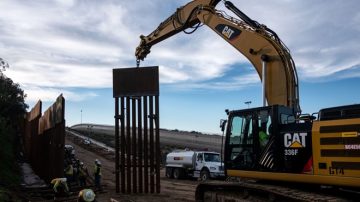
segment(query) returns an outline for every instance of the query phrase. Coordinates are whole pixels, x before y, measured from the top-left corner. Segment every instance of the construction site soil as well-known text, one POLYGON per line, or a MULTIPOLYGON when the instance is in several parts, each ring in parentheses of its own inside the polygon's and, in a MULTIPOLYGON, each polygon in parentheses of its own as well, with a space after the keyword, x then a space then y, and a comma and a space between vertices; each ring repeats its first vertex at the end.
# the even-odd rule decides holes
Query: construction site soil
MULTIPOLYGON (((129 202, 133 201, 144 202, 164 201, 171 202, 195 201, 195 192, 197 185, 201 182, 196 179, 170 179, 165 177, 165 169, 161 167, 160 174, 160 180, 161 188, 160 193, 146 194, 128 194, 116 193, 115 184, 115 158, 114 151, 105 147, 101 147, 95 144, 89 144, 82 138, 71 133, 66 132, 65 143, 73 146, 75 150, 75 157, 81 161, 86 165, 91 173, 94 164, 94 160, 97 159, 101 161, 102 165, 102 179, 103 191, 96 191, 97 202, 129 202)), ((348 191, 345 198, 350 200, 344 200, 343 193, 334 192, 329 196, 329 190, 314 190, 310 187, 304 192, 304 187, 286 188, 289 186, 275 186, 271 184, 267 185, 265 184, 261 185, 249 184, 252 186, 257 186, 257 189, 262 189, 261 194, 265 190, 270 190, 264 198, 256 194, 249 196, 248 192, 245 191, 243 196, 232 198, 228 201, 267 201, 272 199, 274 190, 287 189, 283 193, 290 193, 289 190, 297 197, 303 196, 299 201, 353 201, 354 198, 358 199, 359 195, 357 192, 350 195, 348 191)), ((42 188, 38 187, 26 187, 16 192, 8 192, 9 198, 19 197, 24 198, 27 196, 25 201, 31 201, 38 202, 38 201, 47 202, 54 201, 48 196, 52 196, 52 189, 49 187, 42 188)), ((81 188, 78 186, 73 187, 71 196, 56 201, 61 201, 76 202, 76 195, 81 188)), ((93 189, 93 181, 89 180, 89 186, 93 189)), ((212 180, 209 182, 221 183, 221 181, 212 180)), ((250 190, 248 187, 243 190, 250 190)), ((23 201, 25 200, 14 200, 17 201, 23 201)), ((280 195, 284 198, 285 195, 280 195)), ((15 201, 13 200, 5 200, 8 201, 15 201)))
POLYGON ((160 178, 161 190, 159 194, 120 194, 116 193, 115 186, 115 170, 114 153, 92 145, 88 145, 83 143, 82 139, 73 136, 67 135, 65 140, 66 144, 70 144, 74 147, 76 152, 75 154, 78 159, 83 162, 90 170, 94 164, 94 160, 97 159, 102 162, 102 183, 104 186, 104 191, 97 193, 97 200, 101 202, 104 201, 110 201, 110 199, 114 199, 121 202, 137 201, 141 202, 144 201, 170 201, 174 202, 179 201, 195 201, 195 191, 196 187, 199 182, 195 179, 182 179, 184 180, 169 179, 165 177, 164 168, 160 169, 160 178))
MULTIPOLYGON (((195 201, 195 192, 197 185, 201 182, 196 179, 170 179, 165 177, 165 169, 161 167, 160 174, 160 178, 161 190, 159 194, 118 194, 115 190, 115 161, 114 152, 97 146, 94 144, 85 144, 84 139, 67 134, 66 139, 66 144, 72 144, 76 151, 76 157, 89 167, 87 168, 92 168, 94 164, 94 160, 98 159, 102 162, 103 168, 102 172, 103 176, 102 182, 104 186, 104 191, 100 193, 97 193, 97 200, 101 202, 110 201, 110 198, 120 202, 127 202, 131 201, 148 202, 161 201, 172 202, 195 201)), ((337 191, 331 194, 328 190, 320 190, 316 188, 313 191, 311 186, 304 192, 304 187, 296 186, 282 192, 286 193, 295 193, 294 196, 300 197, 300 201, 346 201, 355 197, 349 195, 349 192, 345 193, 346 198, 343 198, 344 193, 338 193, 337 191)), ((267 201, 271 200, 271 194, 263 198, 255 194, 250 197, 246 193, 244 196, 233 198, 229 201, 267 201)), ((271 189, 286 189, 287 186, 276 186, 264 184, 260 189, 262 190, 271 189)), ((174 142, 177 142, 176 138, 166 144, 166 145, 170 144, 172 149, 174 142)), ((190 141, 194 138, 190 136, 184 139, 190 141)), ((178 134, 183 138, 190 134, 178 134)), ((163 137, 170 134, 164 133, 159 135, 163 137)), ((355 199, 359 197, 358 193, 352 193, 356 195, 355 199)), ((203 140, 199 138, 199 142, 206 140, 207 137, 203 140)), ((212 180, 210 181, 217 182, 221 183, 220 181, 212 180)), ((162 149, 167 148, 163 145, 162 149)), ((216 143, 220 144, 221 140, 216 143)), ((285 199, 286 194, 284 194, 285 199)))

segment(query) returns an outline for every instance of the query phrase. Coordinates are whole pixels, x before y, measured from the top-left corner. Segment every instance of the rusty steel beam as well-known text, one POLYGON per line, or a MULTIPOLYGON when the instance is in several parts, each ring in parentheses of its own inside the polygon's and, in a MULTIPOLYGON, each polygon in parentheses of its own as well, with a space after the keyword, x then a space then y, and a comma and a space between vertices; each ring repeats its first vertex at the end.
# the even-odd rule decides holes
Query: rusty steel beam
POLYGON ((147 193, 149 192, 148 185, 149 187, 149 183, 148 167, 148 158, 149 160, 148 151, 148 112, 147 103, 148 97, 146 96, 144 96, 144 104, 143 102, 144 109, 144 113, 143 117, 144 123, 144 143, 143 141, 144 147, 144 188, 145 193, 147 193))
POLYGON ((127 170, 126 168, 127 187, 127 193, 131 193, 131 148, 130 125, 131 127, 130 122, 130 97, 126 97, 126 141, 125 145, 126 149, 126 161, 127 161, 126 166, 127 170))
POLYGON ((138 145, 138 174, 139 172, 138 179, 139 189, 139 193, 143 193, 143 172, 142 174, 143 168, 142 170, 143 163, 143 159, 142 140, 142 101, 141 103, 142 99, 141 96, 138 100, 137 104, 138 106, 138 145))
POLYGON ((119 183, 119 147, 119 111, 119 98, 115 98, 115 134, 115 171, 116 177, 115 175, 116 189, 116 193, 118 193, 120 192, 119 183))
POLYGON ((153 102, 153 96, 150 96, 149 99, 149 118, 150 126, 149 124, 150 134, 150 172, 150 193, 154 193, 154 156, 155 156, 154 151, 154 124, 153 126, 154 121, 153 102))
POLYGON ((156 159, 156 193, 160 193, 160 160, 161 156, 160 151, 160 144, 159 125, 159 96, 155 96, 155 141, 156 159))
POLYGON ((132 144, 131 142, 132 148, 132 177, 133 193, 137 193, 137 155, 136 144, 137 146, 136 137, 136 98, 134 97, 132 97, 132 115, 131 113, 132 119, 132 127, 131 125, 132 131, 132 135, 131 133, 132 139, 131 137, 132 144))
POLYGON ((120 165, 121 183, 121 192, 124 193, 125 193, 125 154, 125 116, 125 101, 124 97, 122 97, 120 98, 121 102, 120 111, 121 120, 120 118, 121 124, 121 142, 120 147, 121 147, 120 159, 121 165, 120 165))

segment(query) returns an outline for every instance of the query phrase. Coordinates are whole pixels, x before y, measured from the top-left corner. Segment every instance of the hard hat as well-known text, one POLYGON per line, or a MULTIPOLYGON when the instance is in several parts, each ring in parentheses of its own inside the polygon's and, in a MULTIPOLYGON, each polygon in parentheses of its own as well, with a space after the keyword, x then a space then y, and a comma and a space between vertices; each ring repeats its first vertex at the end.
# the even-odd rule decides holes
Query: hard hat
POLYGON ((82 162, 80 162, 81 167, 84 163, 82 162))
POLYGON ((95 194, 93 191, 94 190, 89 189, 85 189, 80 191, 80 196, 82 191, 82 196, 83 200, 87 202, 91 202, 94 201, 96 195, 95 194))
POLYGON ((95 163, 96 163, 100 160, 97 159, 95 159, 95 163))
POLYGON ((59 179, 58 178, 54 178, 53 180, 52 178, 51 184, 57 183, 55 182, 59 179))

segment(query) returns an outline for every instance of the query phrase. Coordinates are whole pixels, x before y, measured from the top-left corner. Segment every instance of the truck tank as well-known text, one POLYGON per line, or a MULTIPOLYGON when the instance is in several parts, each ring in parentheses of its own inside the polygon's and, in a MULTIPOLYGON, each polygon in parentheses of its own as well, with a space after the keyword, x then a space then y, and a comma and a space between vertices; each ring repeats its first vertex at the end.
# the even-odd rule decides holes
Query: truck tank
POLYGON ((178 152, 172 152, 168 154, 166 159, 167 165, 165 166, 170 166, 168 165, 174 166, 188 168, 193 168, 196 156, 194 151, 180 151, 178 152))

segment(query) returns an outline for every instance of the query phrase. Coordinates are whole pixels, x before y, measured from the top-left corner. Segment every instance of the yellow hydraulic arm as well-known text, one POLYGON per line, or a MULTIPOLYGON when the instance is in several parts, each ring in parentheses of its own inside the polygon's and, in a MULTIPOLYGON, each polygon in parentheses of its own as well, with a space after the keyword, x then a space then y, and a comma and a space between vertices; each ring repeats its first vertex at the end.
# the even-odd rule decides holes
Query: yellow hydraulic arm
POLYGON ((273 31, 251 19, 234 6, 231 2, 225 0, 225 6, 237 15, 241 20, 228 16, 224 12, 214 9, 221 0, 193 0, 184 6, 177 9, 177 11, 158 26, 152 33, 147 36, 140 35, 141 41, 135 52, 137 60, 137 66, 150 52, 150 47, 182 31, 186 32, 187 29, 192 28, 194 32, 202 22, 218 34, 246 57, 252 63, 263 82, 264 88, 264 98, 266 98, 269 105, 273 105, 277 104, 292 107, 297 113, 301 112, 299 104, 298 81, 295 65, 289 51, 279 38, 273 31))

